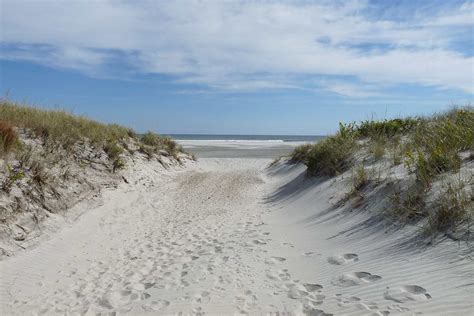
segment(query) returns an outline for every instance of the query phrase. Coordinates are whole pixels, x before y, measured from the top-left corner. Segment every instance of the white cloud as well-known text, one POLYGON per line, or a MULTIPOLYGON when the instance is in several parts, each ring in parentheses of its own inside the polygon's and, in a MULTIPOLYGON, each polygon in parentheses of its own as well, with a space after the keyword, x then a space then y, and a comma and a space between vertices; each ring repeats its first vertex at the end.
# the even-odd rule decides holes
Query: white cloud
MULTIPOLYGON (((468 3, 436 15, 425 15, 419 11, 416 21, 400 21, 374 18, 362 14, 368 5, 363 1, 352 1, 345 3, 327 2, 317 3, 301 1, 129 1, 98 0, 94 1, 24 1, 2 0, 1 5, 1 42, 10 47, 2 50, 2 58, 25 59, 52 66, 75 69, 91 75, 107 72, 107 64, 117 60, 141 73, 169 74, 175 76, 177 82, 201 84, 213 89, 230 90, 243 90, 308 88, 308 82, 301 78, 316 76, 348 76, 356 78, 352 84, 343 83, 315 86, 325 88, 336 93, 351 96, 367 96, 375 93, 376 85, 411 83, 459 90, 474 93, 473 57, 454 50, 451 46, 453 40, 459 40, 457 33, 458 27, 472 27, 472 5, 468 3)), ((472 37, 464 39, 472 44, 472 37)))

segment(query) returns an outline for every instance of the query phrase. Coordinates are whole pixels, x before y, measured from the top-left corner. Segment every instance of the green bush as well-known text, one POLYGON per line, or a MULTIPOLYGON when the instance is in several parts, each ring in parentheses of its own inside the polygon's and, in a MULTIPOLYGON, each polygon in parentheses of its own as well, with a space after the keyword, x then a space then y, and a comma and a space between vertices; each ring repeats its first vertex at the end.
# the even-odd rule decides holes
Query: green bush
POLYGON ((420 120, 415 118, 409 118, 401 119, 397 119, 393 119, 380 121, 369 120, 363 121, 356 126, 355 129, 359 137, 374 137, 378 138, 382 137, 386 137, 390 138, 398 134, 406 134, 417 126, 420 120))
POLYGON ((454 228, 460 223, 469 219, 474 215, 474 201, 472 196, 472 192, 465 190, 465 185, 464 181, 456 181, 452 182, 448 182, 445 187, 444 190, 435 201, 434 211, 429 215, 429 223, 432 231, 443 231, 454 228))
POLYGON ((149 152, 150 148, 153 150, 158 150, 162 149, 166 151, 171 155, 177 157, 178 152, 182 151, 182 149, 175 141, 168 137, 163 137, 150 131, 141 136, 141 141, 144 145, 148 146, 148 150, 145 146, 142 151, 145 152, 149 152))
POLYGON ((426 120, 417 127, 408 145, 410 149, 406 153, 406 162, 408 167, 416 173, 417 179, 427 187, 430 187, 434 177, 437 175, 447 171, 455 171, 459 169, 461 165, 461 159, 459 155, 460 151, 470 150, 474 149, 474 112, 472 108, 466 108, 464 109, 455 109, 443 115, 440 115, 431 120, 426 120))
POLYGON ((311 150, 313 146, 312 144, 304 144, 294 148, 293 152, 291 154, 291 159, 295 162, 299 162, 306 163, 309 153, 311 150))
POLYGON ((351 127, 346 125, 340 124, 340 128, 337 134, 326 138, 320 142, 313 145, 307 156, 306 162, 308 171, 311 175, 316 175, 333 176, 348 169, 351 164, 351 158, 357 147, 357 145, 351 127))

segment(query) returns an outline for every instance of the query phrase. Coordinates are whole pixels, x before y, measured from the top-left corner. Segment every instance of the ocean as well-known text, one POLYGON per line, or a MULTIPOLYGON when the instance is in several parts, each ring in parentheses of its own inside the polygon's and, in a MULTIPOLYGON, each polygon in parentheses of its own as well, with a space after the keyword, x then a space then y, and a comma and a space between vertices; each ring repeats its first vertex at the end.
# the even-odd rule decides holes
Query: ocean
POLYGON ((192 135, 186 134, 176 134, 172 135, 168 135, 178 142, 187 151, 194 154, 199 158, 269 158, 273 159, 282 156, 289 155, 296 146, 308 143, 314 143, 324 138, 324 136, 306 135, 212 135, 196 134, 192 135))
POLYGON ((264 141, 273 142, 298 142, 303 143, 307 142, 310 143, 315 142, 324 138, 326 136, 308 135, 226 135, 204 134, 172 134, 167 136, 169 136, 176 140, 181 141, 205 140, 210 141, 228 141, 232 142, 247 141, 266 142, 264 141))

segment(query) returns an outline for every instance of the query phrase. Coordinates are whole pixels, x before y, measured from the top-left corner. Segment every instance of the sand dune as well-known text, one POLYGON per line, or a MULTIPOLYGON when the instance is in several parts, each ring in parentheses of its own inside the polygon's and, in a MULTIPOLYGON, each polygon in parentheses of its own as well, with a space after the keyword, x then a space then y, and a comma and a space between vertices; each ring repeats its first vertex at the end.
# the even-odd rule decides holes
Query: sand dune
POLYGON ((269 168, 267 159, 210 159, 188 164, 187 168, 169 170, 138 166, 126 176, 130 182, 97 198, 77 205, 76 210, 86 210, 75 222, 55 233, 36 247, 0 263, 2 314, 65 314, 128 313, 136 315, 147 314, 223 314, 246 313, 258 315, 273 313, 324 315, 374 315, 411 314, 465 315, 474 313, 473 263, 467 245, 446 241, 436 246, 408 247, 407 242, 415 228, 394 232, 376 226, 360 228, 372 216, 370 212, 346 214, 334 206, 346 186, 343 178, 325 181, 306 179, 303 166, 282 162, 269 168))

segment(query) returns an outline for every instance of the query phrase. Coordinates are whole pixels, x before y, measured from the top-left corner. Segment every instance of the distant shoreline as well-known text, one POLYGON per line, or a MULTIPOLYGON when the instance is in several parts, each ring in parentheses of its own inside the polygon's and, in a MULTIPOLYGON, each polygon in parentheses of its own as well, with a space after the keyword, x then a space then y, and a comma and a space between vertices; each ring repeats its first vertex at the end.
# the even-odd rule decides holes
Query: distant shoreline
POLYGON ((322 139, 326 137, 321 135, 245 135, 223 134, 165 134, 175 140, 182 141, 218 141, 233 142, 244 141, 267 142, 314 142, 322 139))

